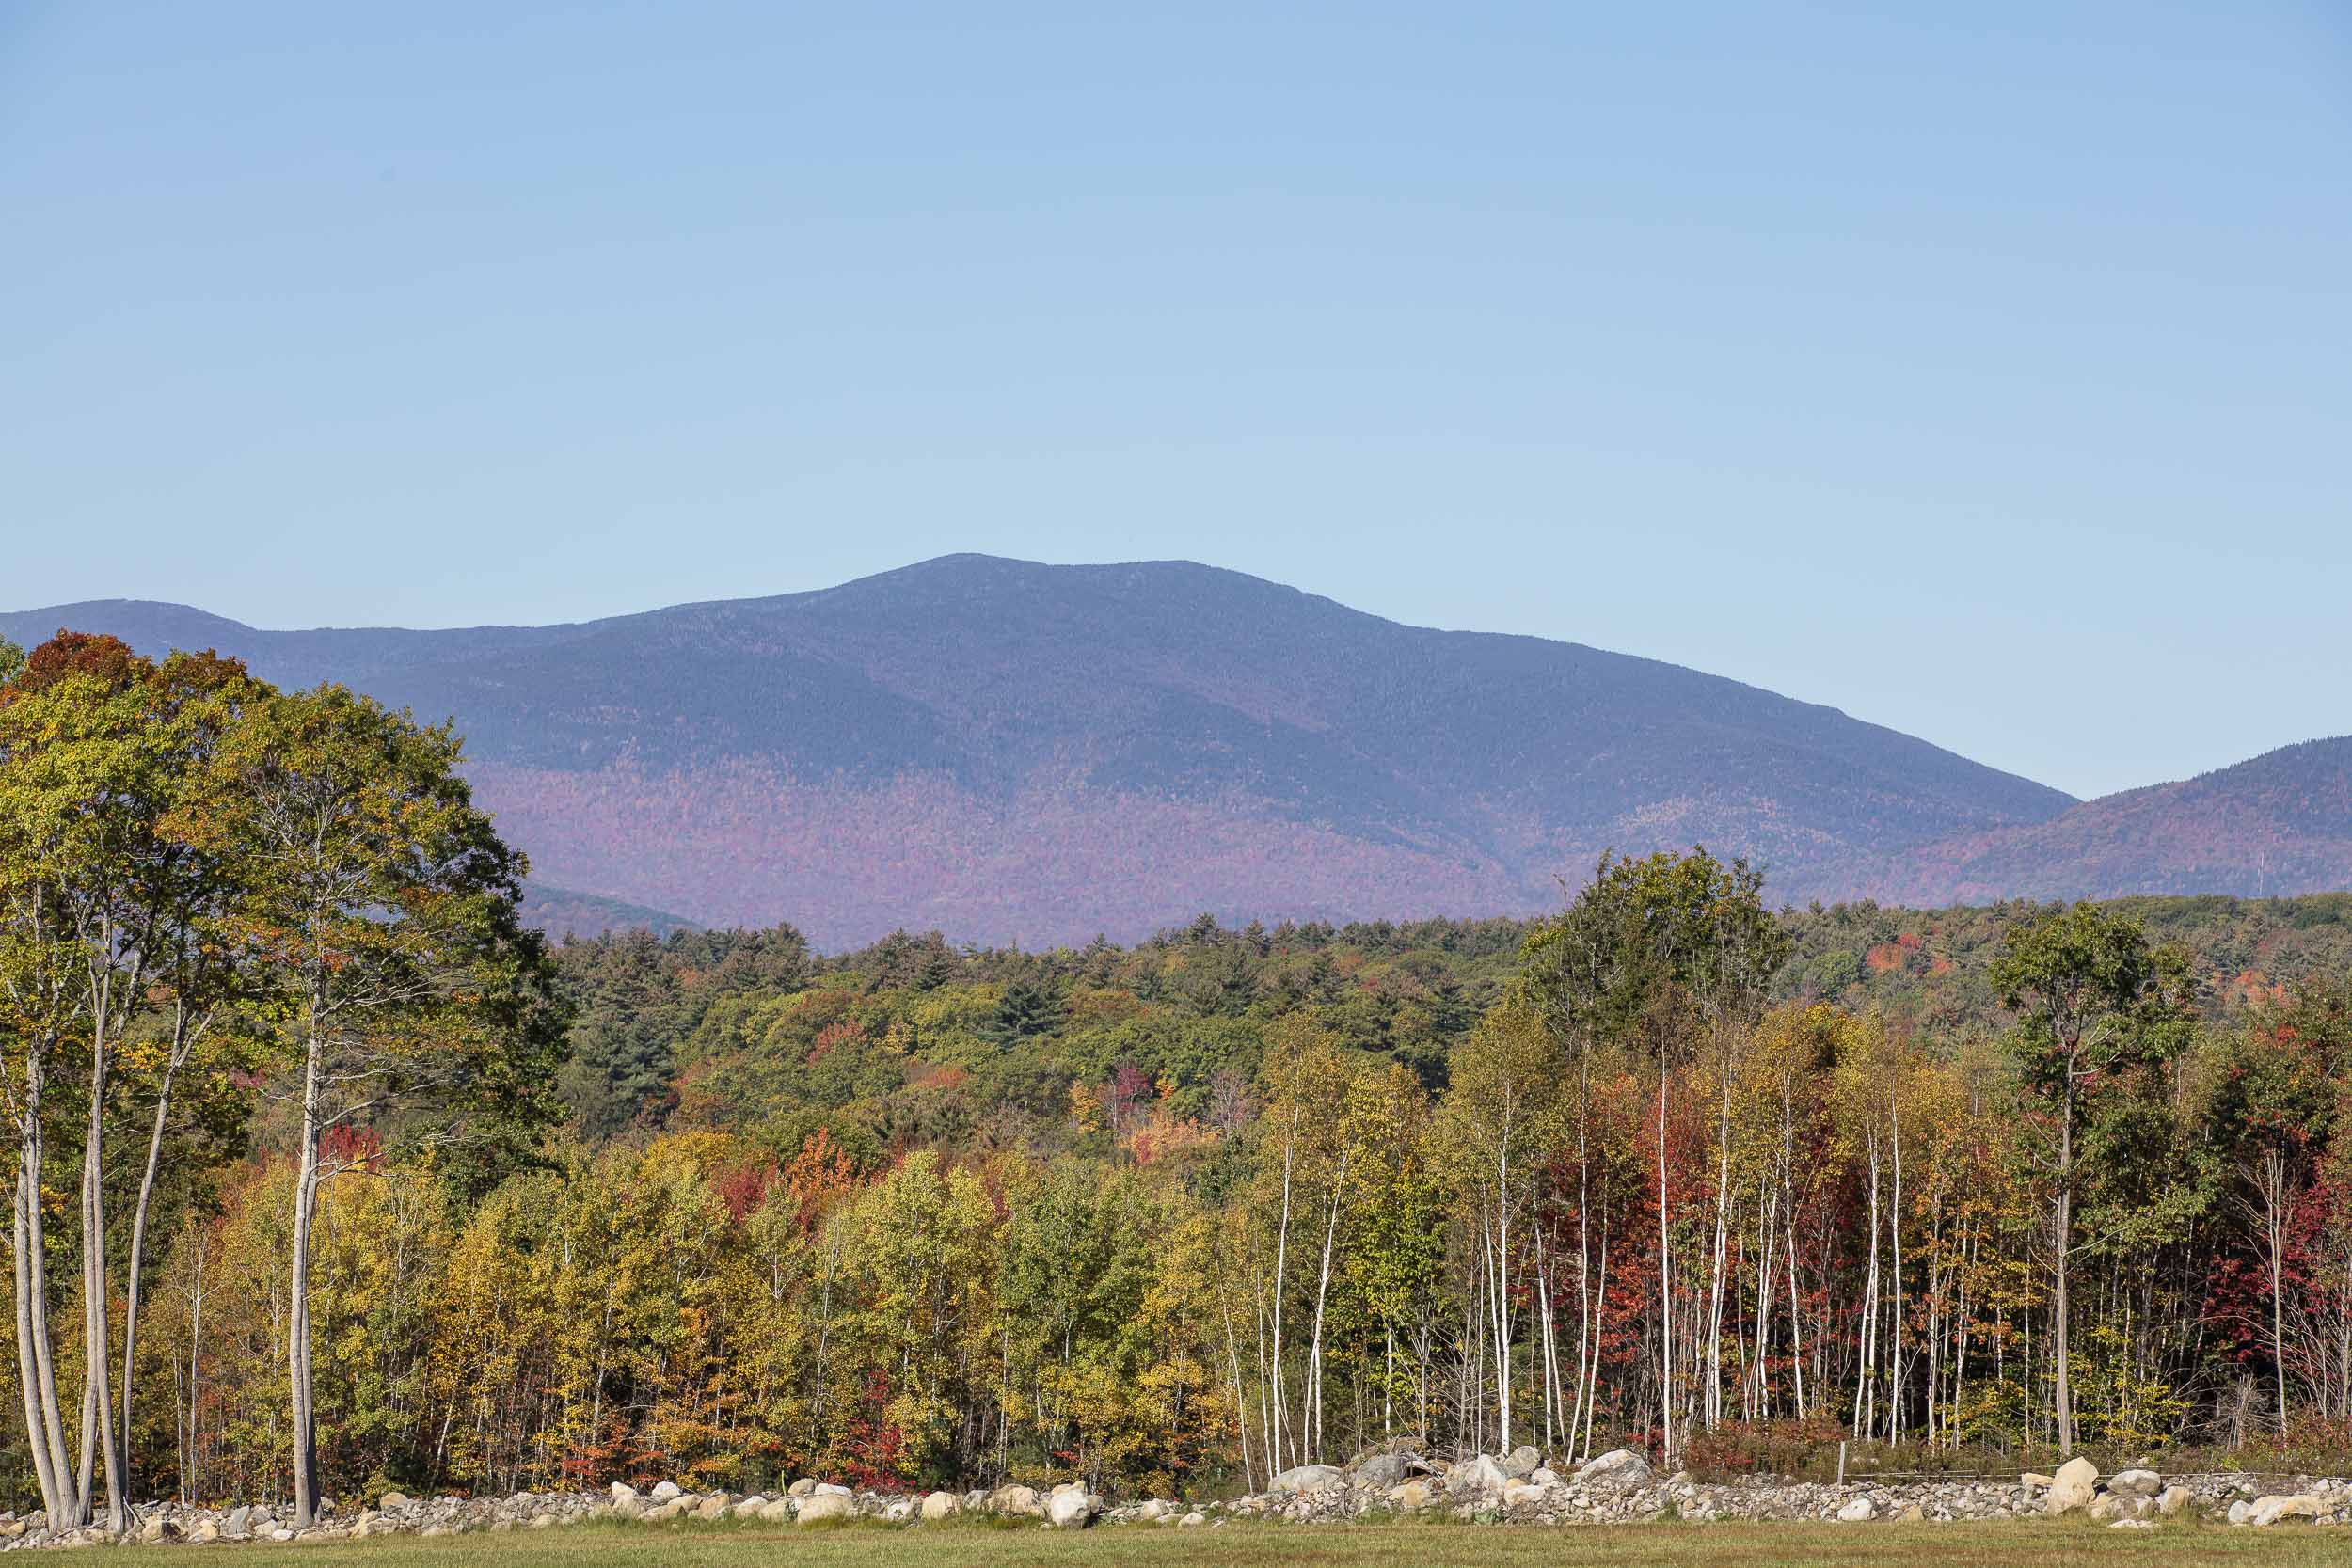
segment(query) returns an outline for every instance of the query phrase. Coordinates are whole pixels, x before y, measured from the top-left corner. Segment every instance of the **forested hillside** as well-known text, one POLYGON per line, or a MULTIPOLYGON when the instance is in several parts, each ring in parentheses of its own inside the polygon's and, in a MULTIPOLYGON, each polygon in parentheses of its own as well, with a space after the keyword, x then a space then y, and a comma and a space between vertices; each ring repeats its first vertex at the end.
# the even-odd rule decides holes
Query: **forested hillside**
POLYGON ((640 932, 548 948, 525 921, 527 865, 471 800, 454 736, 334 687, 287 693, 211 655, 148 660, 111 638, 71 636, 0 657, 0 1097, 12 1154, 14 1358, 0 1486, 64 1530, 152 1494, 319 1498, 385 1486, 507 1492, 657 1477, 750 1489, 802 1472, 901 1483, 1083 1477, 1109 1490, 1217 1491, 1401 1434, 1454 1452, 1534 1442, 1564 1459, 1623 1442, 1703 1470, 1811 1462, 1841 1438, 1901 1447, 1906 1465, 2206 1442, 2294 1456, 2352 1451, 2352 1148, 2339 1136, 2352 1062, 2352 896, 1899 911, 1866 904, 1772 911, 1754 868, 1694 851, 1604 861, 1548 919, 1231 927, 1206 915, 1136 945, 976 949, 905 934, 828 956, 794 929, 640 932))
POLYGON ((2073 803, 2065 795, 1876 724, 1710 674, 1567 642, 1404 626, 1250 576, 1177 561, 1079 567, 955 555, 814 593, 690 606, 571 626, 263 631, 175 606, 111 601, 0 616, 0 632, 31 644, 64 626, 119 636, 146 654, 212 646, 287 687, 333 678, 434 722, 453 716, 468 743, 468 773, 504 833, 552 884, 716 926, 793 921, 828 949, 866 942, 901 925, 983 942, 1078 942, 1099 931, 1130 941, 1209 909, 1229 920, 1538 913, 1605 849, 1639 852, 1702 842, 1763 861, 1790 879, 1834 858, 2049 819, 2073 803))
POLYGON ((1862 894, 1915 905, 2007 896, 2047 897, 2081 895, 2218 893, 2257 895, 2341 887, 2352 881, 2352 736, 2291 745, 2206 775, 2088 800, 2044 822, 1970 832, 1886 854, 1854 856, 1817 875, 1815 883, 1848 897, 1862 894))
MULTIPOLYGON (((1843 1434, 1903 1440, 1910 1457, 2056 1446, 2051 1205, 2073 1195, 2069 1408, 2080 1442, 2110 1451, 2206 1442, 2325 1446, 2352 1438, 2352 1214, 2331 1139, 2352 1028, 2352 899, 2129 901, 2099 915, 2038 905, 1918 911, 1855 906, 1736 918, 1743 884, 1727 869, 1686 860, 1620 871, 1559 920, 1226 927, 1207 918, 1144 942, 1023 953, 907 936, 821 957, 794 930, 617 936, 560 950, 562 986, 576 1006, 562 1089, 572 1118, 540 1168, 477 1195, 448 1173, 405 1165, 333 1187, 321 1291, 335 1332, 332 1461, 340 1476, 491 1489, 659 1472, 754 1485, 791 1470, 903 1480, 1089 1473, 1110 1485, 1211 1489, 1410 1430, 1446 1445, 1671 1446, 1703 1467, 1796 1462, 1843 1434), (2080 1166, 2056 1173, 2050 990, 2067 969, 2100 979, 2096 1069, 2076 1108, 2080 1166), (1678 910, 1688 945, 1628 953, 1622 932, 1678 910)), ((157 1354, 182 1360, 198 1239, 213 1271, 190 1464, 201 1492, 264 1487, 279 1263, 271 1239, 287 1167, 268 1158, 223 1172, 218 1217, 178 1234, 157 1354)))

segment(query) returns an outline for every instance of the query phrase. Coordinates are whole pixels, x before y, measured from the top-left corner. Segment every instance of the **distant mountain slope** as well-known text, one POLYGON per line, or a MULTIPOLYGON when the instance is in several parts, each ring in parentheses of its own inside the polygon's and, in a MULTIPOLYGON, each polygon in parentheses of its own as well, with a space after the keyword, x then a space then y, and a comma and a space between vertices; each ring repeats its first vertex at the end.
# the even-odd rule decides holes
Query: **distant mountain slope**
POLYGON ((675 931, 699 929, 698 923, 646 907, 551 887, 534 881, 526 885, 519 911, 524 924, 544 931, 551 942, 570 937, 589 938, 614 930, 643 929, 664 938, 675 931))
POLYGON ((2089 800, 2045 822, 1956 836, 1902 850, 1828 863, 1792 886, 1828 897, 1865 895, 1915 908, 2000 897, 2064 898, 2147 894, 2215 894, 2254 897, 2352 890, 2352 736, 2292 745, 2212 773, 2089 800))
POLYGON ((578 626, 446 631, 259 631, 181 607, 113 601, 0 616, 0 634, 29 643, 63 626, 114 632, 144 649, 213 644, 283 682, 338 678, 431 718, 456 716, 481 795, 550 882, 717 924, 791 918, 828 946, 910 925, 970 939, 1041 942, 1141 933, 1200 911, 1273 918, 1526 911, 1551 906, 1600 852, 1705 844, 1768 862, 1779 884, 1906 845, 2046 823, 2074 803, 2063 794, 1838 712, 1671 665, 1541 639, 1408 627, 1247 576, 1179 562, 1070 568, 960 555, 801 595, 687 606, 578 626))

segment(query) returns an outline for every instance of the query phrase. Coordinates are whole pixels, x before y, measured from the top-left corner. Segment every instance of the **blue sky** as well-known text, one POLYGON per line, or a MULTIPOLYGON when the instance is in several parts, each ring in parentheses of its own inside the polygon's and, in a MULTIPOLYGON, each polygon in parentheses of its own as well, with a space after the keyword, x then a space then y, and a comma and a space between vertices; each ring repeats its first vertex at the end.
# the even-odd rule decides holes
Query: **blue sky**
POLYGON ((2082 794, 2180 776, 2352 724, 2344 641, 2352 572, 2352 22, 2331 2, 1966 6, 1004 6, 42 5, 0 9, 0 606, 105 596, 171 597, 262 625, 535 622, 813 587, 961 548, 1069 562, 1185 556, 1279 578, 1404 621, 1555 636, 1675 660, 1835 705, 2082 794))

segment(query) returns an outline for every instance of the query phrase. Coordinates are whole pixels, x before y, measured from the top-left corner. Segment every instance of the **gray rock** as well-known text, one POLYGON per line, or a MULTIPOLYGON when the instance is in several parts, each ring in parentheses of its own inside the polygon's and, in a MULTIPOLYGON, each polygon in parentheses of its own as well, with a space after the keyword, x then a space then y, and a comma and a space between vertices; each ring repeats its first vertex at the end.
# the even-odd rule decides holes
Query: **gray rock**
POLYGON ((1406 1463, 1402 1455, 1391 1453, 1375 1453, 1358 1465, 1354 1472, 1355 1479, 1362 1484, 1377 1488, 1385 1488, 1401 1483, 1406 1473, 1406 1463))
POLYGON ((651 1499, 658 1503, 670 1501, 679 1497, 682 1490, 675 1482, 665 1480, 655 1486, 650 1494, 651 1499))
POLYGON ((1457 1495, 1470 1494, 1499 1495, 1510 1478, 1501 1463, 1493 1457, 1482 1454, 1454 1465, 1447 1474, 1445 1483, 1447 1492, 1457 1495))
POLYGON ((848 1497, 827 1493, 816 1493, 802 1499, 797 1515, 798 1521, 803 1526, 832 1521, 845 1521, 854 1517, 856 1511, 853 1499, 848 1497))
POLYGON ((1649 1484, 1655 1478, 1655 1471, 1643 1455, 1631 1449, 1618 1449, 1594 1457, 1579 1467, 1571 1478, 1571 1485, 1597 1485, 1624 1488, 1649 1484))
POLYGON ((1080 1528, 1089 1524, 1102 1508, 1101 1498, 1086 1491, 1082 1484, 1073 1483, 1056 1488, 1046 1504, 1046 1516, 1049 1524, 1057 1528, 1080 1528))
POLYGON ((1344 1472, 1335 1466, 1321 1465, 1307 1465, 1287 1470, 1274 1477, 1269 1485, 1269 1490, 1279 1493, 1297 1493, 1311 1491, 1331 1484, 1344 1479, 1344 1472))
POLYGON ((1867 1522, 1876 1519, 1879 1511, 1872 1499, 1866 1496, 1855 1497, 1837 1510, 1836 1517, 1842 1522, 1867 1522))
POLYGON ((1525 1479, 1541 1465, 1543 1457, 1539 1449, 1531 1445, 1520 1445, 1501 1462, 1506 1475, 1513 1479, 1525 1479))
POLYGON ((2133 1468, 2120 1472, 2108 1479, 2106 1488, 2109 1493, 2121 1498, 2153 1497, 2163 1489, 2162 1478, 2154 1471, 2143 1468, 2133 1468))

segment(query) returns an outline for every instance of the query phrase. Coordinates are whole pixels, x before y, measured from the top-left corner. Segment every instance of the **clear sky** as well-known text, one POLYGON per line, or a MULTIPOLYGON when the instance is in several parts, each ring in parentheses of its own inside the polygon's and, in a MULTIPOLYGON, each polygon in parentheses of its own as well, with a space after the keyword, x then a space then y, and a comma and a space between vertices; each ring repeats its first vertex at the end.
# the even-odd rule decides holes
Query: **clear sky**
POLYGON ((1181 557, 1257 572, 1406 622, 1542 634, 1667 658, 1841 707, 2081 794, 2181 776, 2352 724, 2352 15, 2339 0, 1917 5, 948 5, 17 4, 0 27, 0 609, 103 596, 170 597, 264 626, 539 622, 813 587, 957 549, 1068 562, 1181 557))

